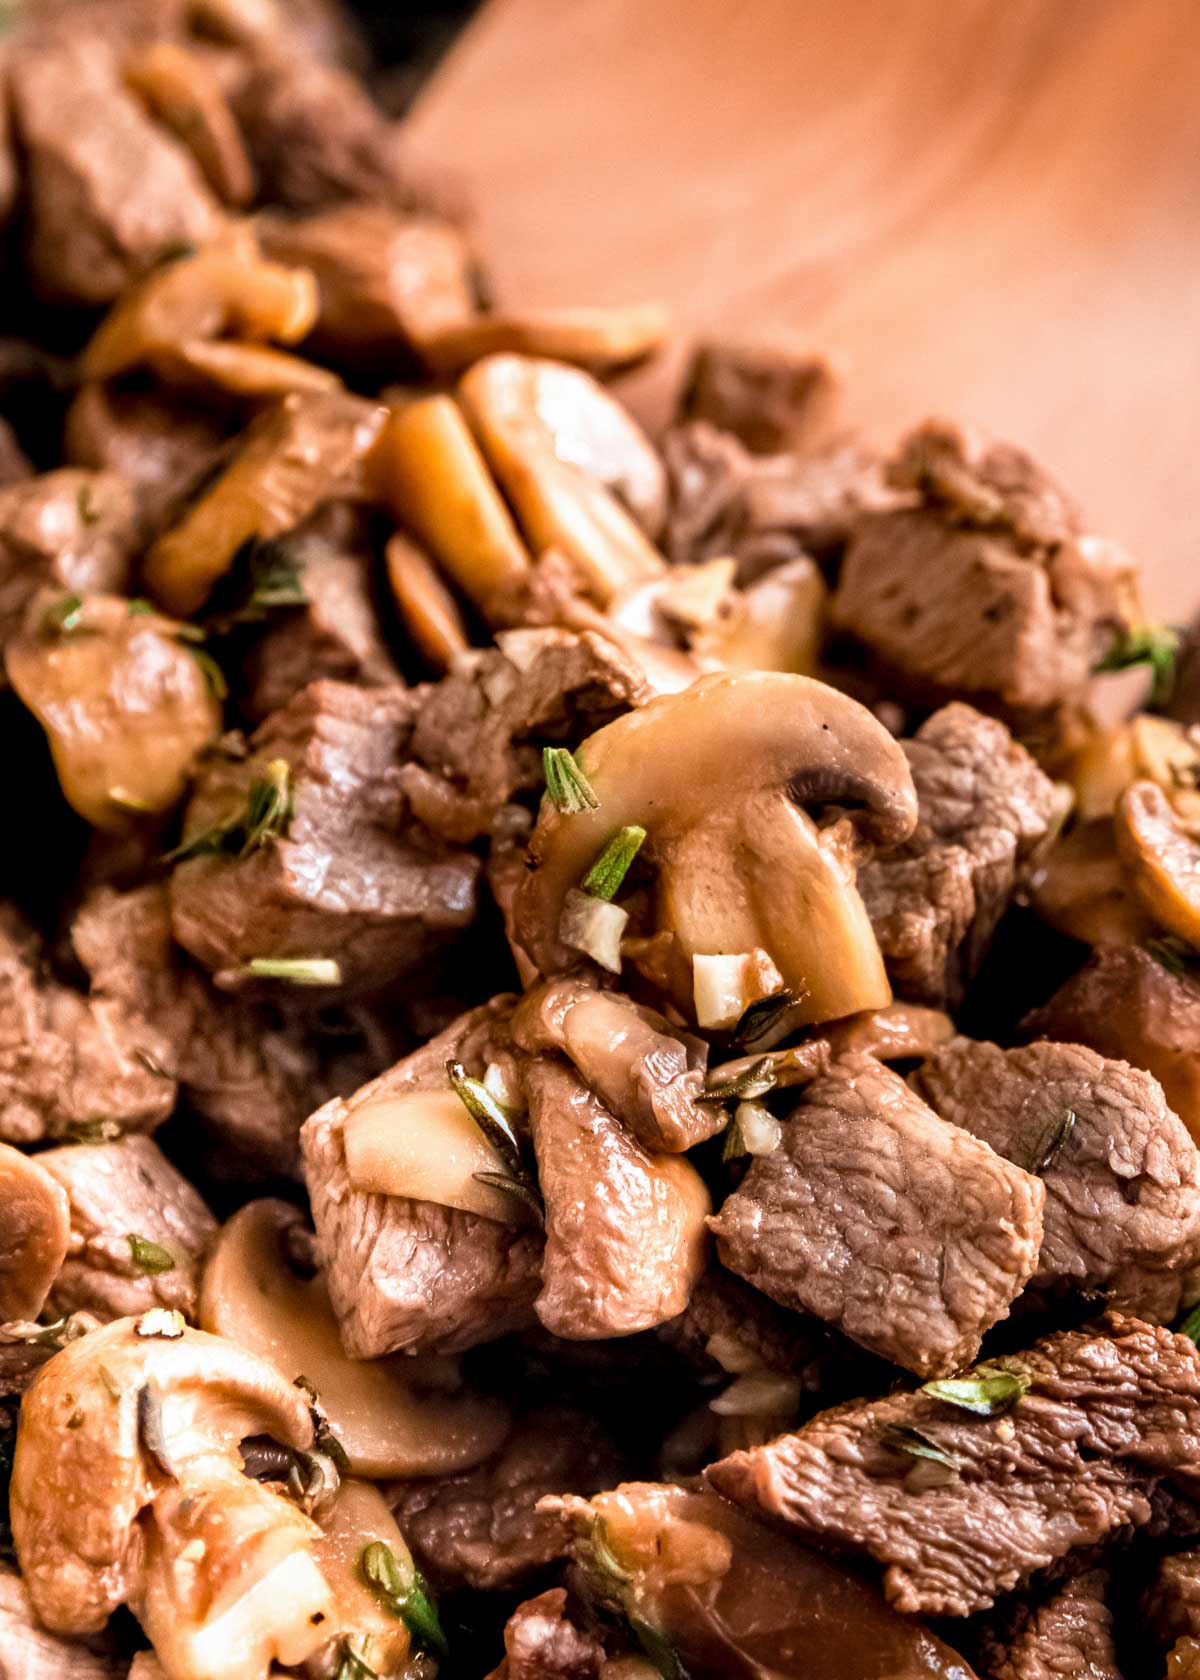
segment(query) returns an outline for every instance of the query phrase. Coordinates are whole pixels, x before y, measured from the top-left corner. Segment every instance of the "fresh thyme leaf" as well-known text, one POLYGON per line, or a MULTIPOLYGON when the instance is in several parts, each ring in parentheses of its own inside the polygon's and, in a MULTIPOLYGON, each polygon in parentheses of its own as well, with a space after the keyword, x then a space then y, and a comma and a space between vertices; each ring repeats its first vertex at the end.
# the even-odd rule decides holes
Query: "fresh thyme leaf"
POLYGON ((340 965, 336 960, 323 958, 281 958, 262 957, 250 959, 237 974, 246 978, 279 979, 299 986, 322 986, 339 985, 341 981, 340 965))
POLYGON ((738 1121, 735 1117, 730 1120, 723 1133, 722 1162, 727 1163, 749 1153, 738 1121))
POLYGON ((513 1178, 521 1179, 527 1176, 519 1142, 508 1113, 482 1082, 469 1076, 462 1062, 452 1059, 446 1062, 445 1067, 452 1088, 487 1141, 498 1155, 513 1178))
POLYGON ((380 1540, 365 1546, 359 1561, 360 1574, 365 1583, 382 1605, 405 1624, 414 1640, 444 1656, 449 1656, 449 1647, 427 1584, 420 1572, 410 1568, 407 1572, 402 1568, 391 1547, 380 1540))
POLYGON ((963 1462, 958 1456, 943 1450, 923 1432, 906 1425, 886 1425, 880 1430, 879 1439, 887 1447, 912 1457, 934 1462, 957 1472, 964 1468, 963 1462))
POLYGON ((134 1265, 143 1273, 151 1275, 163 1274, 175 1270, 176 1260, 169 1250, 154 1241, 130 1232, 126 1237, 134 1265))
POLYGON ((83 597, 76 593, 69 593, 47 606, 42 616, 41 625, 43 632, 48 635, 66 636, 76 633, 81 629, 84 604, 83 597))
POLYGON ((1031 1379, 1024 1373, 981 1364, 967 1377, 926 1382, 921 1391, 941 1401, 986 1417, 998 1416, 1010 1410, 1031 1387, 1031 1379))
POLYGON ((142 1446, 164 1475, 177 1480, 177 1472, 168 1451, 163 1426, 161 1401, 154 1384, 148 1380, 138 1389, 136 1398, 138 1433, 142 1446))
POLYGON ((1175 1333, 1186 1336, 1200 1347, 1200 1305, 1196 1305, 1189 1310, 1177 1323, 1174 1327, 1175 1333))
POLYGON ((693 1100, 700 1104, 721 1104, 730 1100, 747 1100, 757 1098, 769 1092, 776 1085, 776 1076, 770 1056, 764 1055, 754 1062, 735 1077, 706 1085, 706 1089, 693 1100))
POLYGON ((108 1118, 97 1118, 73 1122, 65 1129, 64 1140, 67 1144, 81 1145, 93 1145, 115 1141, 123 1135, 122 1130, 118 1123, 108 1118))
POLYGON ((1053 1166, 1072 1133, 1077 1122, 1077 1113, 1073 1110, 1065 1109, 1051 1123, 1035 1151, 1028 1171, 1039 1177, 1053 1166))
POLYGON ((1170 699, 1175 684, 1176 658, 1180 642, 1180 632, 1169 626, 1152 624, 1121 631, 1101 660, 1093 668, 1094 674, 1119 671, 1142 665, 1148 666, 1151 672, 1150 702, 1160 706, 1170 699))
POLYGON ((734 1028, 731 1037, 734 1044, 749 1048, 769 1033, 798 1000, 797 995, 786 989, 758 1000, 747 1007, 734 1028))
POLYGON ((646 837, 646 830, 638 825, 624 826, 607 844, 583 878, 580 889, 586 894, 610 902, 620 889, 631 865, 646 837))
POLYGON ((585 811, 599 809, 600 801, 569 749, 559 747, 545 747, 543 751, 543 768, 547 794, 560 814, 579 814, 585 811))
POLYGON ((534 1216, 537 1223, 544 1226, 545 1218, 544 1207, 539 1194, 527 1179, 519 1179, 500 1172, 478 1171, 471 1175, 475 1181, 499 1190, 520 1200, 534 1216))
POLYGON ((1185 941, 1172 934, 1146 940, 1145 948, 1148 953, 1169 973, 1176 977, 1183 977, 1198 958, 1196 950, 1185 941))
POLYGON ((630 1630, 647 1659, 663 1680, 688 1680, 687 1673, 674 1649, 664 1635, 630 1611, 625 1613, 630 1630))

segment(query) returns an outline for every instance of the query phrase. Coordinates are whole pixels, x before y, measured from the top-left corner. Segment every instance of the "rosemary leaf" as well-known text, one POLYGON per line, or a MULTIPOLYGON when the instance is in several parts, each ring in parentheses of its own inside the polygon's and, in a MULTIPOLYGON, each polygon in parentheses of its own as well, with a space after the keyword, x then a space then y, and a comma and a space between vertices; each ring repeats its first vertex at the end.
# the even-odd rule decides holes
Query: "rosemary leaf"
POLYGON ((446 1062, 446 1071, 452 1088, 487 1141, 498 1155, 513 1178, 520 1179, 527 1177, 518 1139, 508 1113, 482 1082, 469 1076, 462 1062, 452 1059, 446 1062))
POLYGON ((81 631, 84 605, 83 597, 76 593, 69 593, 47 606, 41 617, 41 627, 44 634, 52 636, 67 636, 81 631))
POLYGON ((934 1462, 956 1472, 963 1470, 963 1462, 959 1457, 942 1449, 924 1433, 912 1427, 901 1425, 885 1425, 880 1432, 879 1439, 888 1448, 915 1458, 934 1462))
POLYGON ((646 837, 646 830, 638 825, 624 826, 607 844, 583 878, 580 889, 586 894, 610 902, 620 889, 631 865, 646 837))
POLYGON ((360 1574, 365 1583, 385 1609, 404 1622, 414 1640, 444 1656, 449 1655, 449 1647, 427 1584, 421 1574, 413 1568, 403 1569, 391 1547, 381 1540, 365 1546, 359 1561, 360 1574))
POLYGON ((150 1275, 157 1275, 169 1272, 175 1269, 176 1261, 171 1252, 155 1241, 130 1232, 126 1239, 128 1243, 133 1263, 140 1272, 150 1275))
POLYGON ((568 748, 546 747, 543 751, 543 768, 547 794, 558 811, 565 815, 598 809, 601 802, 568 748))
MULTIPOLYGON (((776 1083, 776 1073, 770 1056, 765 1054, 732 1079, 718 1079, 713 1083, 707 1084, 705 1090, 694 1099, 699 1104, 721 1104, 730 1100, 745 1100, 757 1098, 772 1090, 776 1083)), ((721 1070, 717 1069, 713 1073, 718 1076, 721 1070)))
POLYGON ((1185 941, 1176 936, 1167 935, 1147 940, 1145 946, 1146 951, 1169 973, 1176 977, 1183 977, 1197 958, 1197 951, 1185 941))
POLYGON ((968 1376, 962 1378, 934 1380, 922 1385, 922 1391, 936 1399, 985 1417, 998 1416, 1010 1410, 1031 1387, 1031 1379, 1023 1373, 981 1364, 968 1376))
POLYGON ((478 1171, 471 1175, 475 1181, 496 1189, 521 1201, 534 1217, 538 1226, 544 1226, 545 1220, 544 1206, 539 1193, 527 1178, 519 1179, 500 1172, 478 1171))
POLYGON ((797 995, 786 989, 760 999, 748 1006, 732 1031, 732 1043, 749 1049, 778 1025, 781 1019, 798 1001, 797 995))
POLYGON ((73 1122, 68 1125, 64 1134, 64 1142, 75 1145, 95 1145, 115 1141, 123 1135, 120 1125, 110 1118, 95 1118, 73 1122))
POLYGON ((1033 1155, 1028 1171, 1036 1176, 1041 1176, 1053 1166, 1072 1133, 1077 1122, 1077 1113, 1073 1110, 1065 1108, 1051 1123, 1033 1155))

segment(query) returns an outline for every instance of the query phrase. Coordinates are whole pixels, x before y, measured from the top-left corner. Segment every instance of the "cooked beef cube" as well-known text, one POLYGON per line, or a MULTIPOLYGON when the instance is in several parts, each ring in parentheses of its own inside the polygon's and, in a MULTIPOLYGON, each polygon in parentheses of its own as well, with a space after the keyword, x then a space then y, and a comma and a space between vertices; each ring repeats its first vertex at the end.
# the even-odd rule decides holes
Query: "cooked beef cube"
POLYGON ((526 1051, 560 1050, 605 1106, 650 1151, 682 1152, 720 1131, 728 1120, 719 1103, 698 1104, 695 1099, 703 1093, 708 1047, 704 1040, 673 1026, 660 1014, 611 992, 598 990, 578 981, 562 980, 548 982, 527 995, 513 1018, 514 1043, 526 1051))
POLYGON ((1089 960, 1039 1009, 1022 1021, 1022 1033, 1032 1038, 1046 1038, 1085 1045, 1103 1055, 1123 1059, 1151 1073, 1158 1080, 1172 1109, 1179 1114, 1194 1138, 1200 1139, 1200 975, 1187 968, 1182 973, 1168 968, 1149 951, 1137 946, 1109 946, 1095 950, 1089 960))
POLYGON ((1200 1669, 1200 1551, 1187 1551, 1161 1559, 1143 1599, 1144 1615, 1152 1634, 1168 1651, 1168 1674, 1175 1680, 1190 1680, 1200 1669))
POLYGON ((894 987, 904 998, 937 1006, 957 1006, 981 962, 1012 893, 1019 869, 1048 831, 1055 803, 1055 788, 1026 751, 1013 740, 1005 726, 958 702, 937 711, 904 746, 918 796, 919 822, 912 836, 898 847, 863 864, 857 879, 894 987))
POLYGON ((752 453, 766 455, 809 449, 827 428, 840 381, 826 358, 785 344, 747 344, 717 340, 698 345, 686 373, 679 415, 683 421, 701 420, 736 436, 752 453))
POLYGON ((401 682, 398 671, 384 643, 371 597, 369 556, 337 550, 320 535, 299 534, 285 543, 286 558, 295 567, 305 605, 278 610, 248 655, 244 668, 247 685, 241 703, 246 716, 258 722, 282 707, 310 681, 329 679, 373 688, 401 682))
POLYGON ((719 1492, 783 1520, 814 1541, 865 1554, 883 1568, 886 1595, 904 1613, 963 1616, 982 1609, 1047 1566, 1122 1529, 1142 1527, 1152 1516, 1151 1494, 1162 1477, 1195 1491, 1200 1443, 1200 1352, 1189 1339, 1115 1314, 1096 1329, 1058 1333, 986 1367, 1013 1372, 1031 1386, 1010 1412, 997 1418, 976 1414, 922 1392, 845 1403, 764 1447, 732 1455, 705 1472, 719 1492))
POLYGON ((169 1045, 157 1029, 121 1001, 98 992, 90 997, 53 978, 45 969, 39 938, 10 907, 0 907, 0 1138, 20 1145, 65 1137, 73 1128, 108 1119, 124 1130, 151 1131, 171 1112, 175 1098, 174 1080, 151 1071, 169 1054, 169 1045))
POLYGON ((56 302, 94 305, 107 304, 174 245, 204 243, 219 230, 224 216, 185 147, 154 123, 122 81, 116 56, 108 42, 90 32, 17 51, 12 62, 11 81, 16 127, 25 163, 28 198, 26 252, 33 283, 41 295, 56 302))
POLYGON ((522 1070, 529 1103, 529 1121, 545 1210, 546 1236, 542 1289, 535 1306, 542 1325, 558 1337, 586 1340, 631 1334, 674 1319, 684 1308, 703 1269, 705 1253, 704 1219, 710 1207, 704 1184, 691 1164, 677 1155, 651 1155, 624 1130, 566 1062, 546 1056, 522 1070))
POLYGON ((76 1639, 60 1637, 45 1630, 37 1620, 24 1583, 16 1570, 0 1563, 0 1680, 126 1680, 129 1658, 112 1651, 105 1653, 76 1639))
POLYGON ((419 208, 418 197, 401 164, 399 132, 376 107, 359 81, 339 68, 297 55, 267 52, 258 59, 249 75, 233 91, 233 108, 256 173, 262 199, 298 212, 314 211, 347 200, 377 201, 405 209, 419 208))
POLYGON ((479 1076, 497 1051, 507 1049, 506 1023, 512 1000, 497 1000, 460 1018, 449 1029, 348 1099, 330 1101, 307 1121, 300 1134, 305 1171, 322 1262, 345 1348, 355 1358, 370 1358, 402 1349, 454 1352, 499 1337, 533 1322, 532 1304, 540 1285, 541 1233, 434 1203, 355 1190, 347 1175, 343 1131, 347 1117, 365 1104, 411 1091, 446 1089, 445 1061, 458 1058, 472 1076, 479 1076))
POLYGON ((1077 1045, 1043 1042, 1010 1051, 960 1038, 935 1054, 914 1076, 917 1090, 942 1117, 980 1137, 1005 1158, 1040 1176, 1046 1187, 1043 1246, 1031 1286, 1050 1298, 1072 1290, 1101 1294, 1109 1305, 1153 1323, 1169 1322, 1200 1297, 1200 1156, 1185 1127, 1167 1105, 1160 1085, 1148 1074, 1077 1045))
POLYGON ((1118 549, 1082 534, 1077 516, 1051 481, 1021 452, 1005 445, 992 446, 932 422, 905 441, 889 472, 893 485, 920 488, 920 505, 863 516, 846 551, 833 606, 834 621, 888 663, 900 680, 919 694, 962 695, 990 708, 1020 713, 1051 707, 1081 694, 1097 661, 1137 607, 1132 565, 1118 549))
POLYGON ((127 483, 114 473, 65 468, 0 487, 0 643, 6 643, 20 626, 28 606, 40 589, 58 587, 75 594, 126 592, 137 535, 133 495, 127 483))
POLYGON ((0 490, 34 476, 34 468, 22 448, 15 432, 8 422, 0 417, 0 490))
POLYGON ((894 1072, 867 1056, 846 1056, 808 1086, 783 1128, 782 1144, 770 1155, 754 1158, 742 1183, 711 1221, 723 1263, 781 1304, 820 1316, 869 1349, 923 1376, 946 1375, 972 1360, 987 1329, 1004 1317, 1035 1269, 1042 1235, 1044 1188, 1038 1180, 937 1117, 894 1072))
POLYGON ((191 1318, 195 1315, 201 1262, 217 1225, 198 1194, 148 1137, 130 1136, 116 1143, 82 1144, 43 1152, 37 1159, 65 1189, 72 1209, 69 1251, 48 1299, 52 1309, 61 1314, 85 1309, 105 1318, 128 1316, 156 1307, 174 1308, 191 1318))
POLYGON ((499 1671, 506 1680, 596 1680, 606 1665, 603 1642, 598 1636, 581 1628, 568 1615, 567 1594, 564 1588, 552 1588, 521 1604, 514 1610, 504 1629, 506 1658, 499 1671))
POLYGON ((478 859, 404 826, 405 802, 397 774, 412 728, 414 704, 408 692, 395 686, 370 691, 324 680, 307 686, 255 732, 245 760, 213 760, 199 782, 184 822, 186 842, 246 809, 250 791, 268 763, 281 760, 290 766, 291 812, 285 835, 243 855, 191 856, 176 866, 171 882, 172 924, 177 941, 210 969, 236 976, 253 958, 325 958, 338 962, 342 985, 354 991, 381 987, 411 972, 470 923, 475 914, 478 859))
POLYGON ((419 1567, 441 1592, 466 1588, 491 1591, 515 1587, 564 1554, 569 1530, 561 1513, 534 1509, 544 1495, 570 1493, 589 1495, 617 1485, 627 1466, 599 1424, 586 1413, 553 1405, 531 1413, 517 1424, 501 1451, 479 1468, 457 1475, 394 1484, 388 1491, 398 1522, 419 1567))
POLYGON ((1011 1599, 1002 1603, 980 1643, 975 1665, 982 1680, 1097 1680, 1124 1680, 1116 1660, 1112 1615, 1105 1600, 1110 1578, 1104 1568, 1094 1568, 1052 1585, 1034 1600, 1011 1599))
MULTIPOLYGON (((79 1312, 68 1316, 64 1321, 50 1325, 19 1322, 0 1323, 0 1396, 16 1396, 25 1391, 44 1364, 69 1342, 99 1327, 101 1320, 89 1312, 79 1312)), ((2 1441, 2 1424, 5 1409, 0 1406, 0 1441, 2 1441)))
POLYGON ((469 655, 445 680, 416 692, 409 765, 400 773, 413 810, 426 826, 448 838, 465 841, 489 830, 498 807, 518 793, 542 787, 542 747, 550 741, 577 741, 650 696, 642 673, 616 646, 590 631, 579 635, 552 628, 503 633, 498 647, 469 655))

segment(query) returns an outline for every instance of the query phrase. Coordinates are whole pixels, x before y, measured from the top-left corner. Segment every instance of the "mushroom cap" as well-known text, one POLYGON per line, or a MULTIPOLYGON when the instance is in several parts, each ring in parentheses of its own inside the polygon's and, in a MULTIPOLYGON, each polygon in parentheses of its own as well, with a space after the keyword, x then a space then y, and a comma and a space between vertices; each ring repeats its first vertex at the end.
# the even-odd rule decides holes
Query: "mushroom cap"
POLYGON ((0 1320, 31 1320, 37 1317, 65 1257, 70 1234, 70 1209, 65 1190, 33 1159, 7 1144, 0 1144, 0 1320))
POLYGON ((1117 808, 1114 825, 1117 849, 1139 899, 1154 919, 1171 932, 1193 944, 1200 944, 1200 844, 1185 828, 1163 789, 1153 782, 1146 780, 1133 783, 1123 794, 1117 808))
POLYGON ((28 1390, 21 1407, 10 1494, 11 1520, 18 1559, 40 1620, 55 1632, 82 1634, 100 1631, 114 1609, 137 1593, 143 1562, 143 1538, 136 1519, 169 1479, 144 1446, 140 1394, 151 1384, 161 1408, 163 1442, 172 1463, 182 1468, 191 1458, 236 1457, 242 1439, 264 1433, 299 1451, 312 1448, 315 1428, 307 1396, 283 1378, 272 1364, 220 1337, 189 1328, 170 1336, 139 1333, 139 1318, 117 1320, 72 1343, 47 1363, 28 1390))

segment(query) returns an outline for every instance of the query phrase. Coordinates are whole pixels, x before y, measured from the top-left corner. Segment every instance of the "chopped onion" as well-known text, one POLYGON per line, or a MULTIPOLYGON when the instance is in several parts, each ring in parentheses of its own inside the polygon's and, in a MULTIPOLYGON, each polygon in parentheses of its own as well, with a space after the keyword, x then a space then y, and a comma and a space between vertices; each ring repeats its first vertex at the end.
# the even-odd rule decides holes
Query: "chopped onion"
POLYGON ((572 888, 566 895, 560 920, 559 935, 562 942, 585 953, 608 971, 619 974, 622 966, 620 945, 628 919, 627 912, 610 902, 572 888))
POLYGON ((768 1156, 778 1148, 782 1135, 781 1122, 764 1104, 751 1100, 746 1100, 739 1103, 735 1111, 734 1122, 738 1128, 745 1152, 753 1156, 768 1156))
POLYGON ((798 1406, 801 1395, 801 1384, 792 1376, 765 1370, 740 1375, 718 1396, 710 1402, 710 1410, 721 1416, 789 1416, 798 1406))
POLYGON ((523 1112, 527 1105, 514 1064, 508 1059, 488 1064, 482 1082, 489 1093, 505 1110, 514 1114, 523 1112))
POLYGON ((768 955, 763 950, 724 955, 697 955, 693 957, 693 992, 697 1023, 701 1028, 727 1030, 735 1026, 750 1005, 783 989, 782 977, 768 955))
POLYGON ((377 1099, 350 1113, 343 1129, 348 1178, 355 1189, 431 1202, 507 1223, 519 1223, 524 1216, 520 1201, 475 1178, 477 1172, 504 1174, 506 1167, 452 1090, 428 1090, 377 1099))

